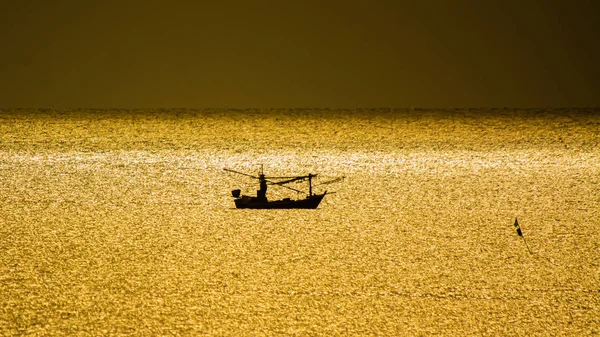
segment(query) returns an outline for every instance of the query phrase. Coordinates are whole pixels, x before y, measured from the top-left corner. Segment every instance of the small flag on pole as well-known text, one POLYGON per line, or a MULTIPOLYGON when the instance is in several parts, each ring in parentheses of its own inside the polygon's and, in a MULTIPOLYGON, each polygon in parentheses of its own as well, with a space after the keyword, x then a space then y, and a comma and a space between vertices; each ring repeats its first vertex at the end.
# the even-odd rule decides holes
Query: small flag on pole
POLYGON ((515 218, 514 226, 515 226, 517 233, 523 240, 530 254, 533 254, 528 245, 522 232, 517 218, 515 218))
POLYGON ((515 227, 518 235, 522 237, 523 237, 523 235, 518 222, 518 220, 516 217, 514 224, 515 227))

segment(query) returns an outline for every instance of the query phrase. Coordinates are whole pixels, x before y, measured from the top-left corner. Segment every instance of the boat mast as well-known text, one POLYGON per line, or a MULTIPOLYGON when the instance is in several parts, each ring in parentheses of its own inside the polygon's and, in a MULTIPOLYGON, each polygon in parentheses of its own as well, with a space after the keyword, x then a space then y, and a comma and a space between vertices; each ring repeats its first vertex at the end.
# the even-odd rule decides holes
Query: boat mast
POLYGON ((259 189, 257 192, 257 198, 261 201, 262 201, 266 202, 267 200, 266 194, 267 190, 267 181, 264 174, 263 166, 261 163, 261 171, 259 175, 259 189))
POLYGON ((309 173, 308 175, 309 185, 309 196, 312 196, 312 179, 313 175, 309 173))

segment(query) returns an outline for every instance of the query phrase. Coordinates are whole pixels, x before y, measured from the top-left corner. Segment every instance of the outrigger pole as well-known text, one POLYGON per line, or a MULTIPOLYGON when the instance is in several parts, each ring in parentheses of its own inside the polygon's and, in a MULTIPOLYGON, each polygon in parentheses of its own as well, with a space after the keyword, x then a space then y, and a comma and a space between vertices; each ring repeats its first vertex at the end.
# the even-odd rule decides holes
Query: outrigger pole
MULTIPOLYGON (((301 177, 265 177, 263 173, 262 167, 262 163, 261 166, 261 173, 258 177, 254 175, 249 174, 226 168, 223 168, 224 171, 230 172, 242 175, 256 179, 264 179, 264 181, 272 185, 277 185, 290 190, 300 193, 304 193, 306 192, 287 186, 283 185, 283 184, 294 181, 307 178, 305 177, 307 176, 301 177), (281 182, 274 182, 270 180, 266 179, 267 178, 272 179, 291 178, 290 180, 281 182)), ((312 175, 313 177, 317 175, 312 175)))

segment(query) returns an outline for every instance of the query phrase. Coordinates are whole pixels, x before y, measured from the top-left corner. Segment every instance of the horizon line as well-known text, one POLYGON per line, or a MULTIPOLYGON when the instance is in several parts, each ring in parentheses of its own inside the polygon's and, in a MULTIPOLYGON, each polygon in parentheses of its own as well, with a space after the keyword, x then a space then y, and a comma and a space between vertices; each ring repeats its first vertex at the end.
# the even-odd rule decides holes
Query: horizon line
POLYGON ((378 107, 357 107, 353 108, 347 107, 109 107, 19 107, 0 107, 0 111, 11 110, 103 110, 107 111, 114 110, 345 110, 352 111, 375 110, 465 110, 479 109, 490 110, 540 110, 544 109, 553 110, 578 109, 600 109, 600 106, 582 106, 532 107, 507 106, 499 107, 415 107, 411 106, 407 107, 391 107, 382 106, 378 107))

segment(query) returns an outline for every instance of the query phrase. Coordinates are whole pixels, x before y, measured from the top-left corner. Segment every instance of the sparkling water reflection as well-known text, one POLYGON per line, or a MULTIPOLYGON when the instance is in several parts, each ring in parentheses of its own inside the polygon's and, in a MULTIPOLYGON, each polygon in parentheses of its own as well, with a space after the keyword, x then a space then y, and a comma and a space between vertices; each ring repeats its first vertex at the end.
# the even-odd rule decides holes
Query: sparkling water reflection
MULTIPOLYGON (((600 333, 600 247, 599 220, 600 155, 598 151, 600 122, 596 115, 566 111, 529 112, 507 111, 366 111, 170 111, 154 112, 0 112, 0 294, 0 335, 117 335, 122 334, 211 335, 417 335, 440 334, 481 335, 592 335, 600 333), (317 210, 236 210, 229 191, 240 186, 249 193, 257 189, 254 181, 223 172, 223 166, 254 173, 262 162, 270 175, 317 173, 324 179, 345 175, 345 183, 325 187, 337 193, 326 196, 317 210), (534 254, 530 254, 512 226, 516 216, 534 254)), ((272 187, 272 197, 296 196, 272 187)))

